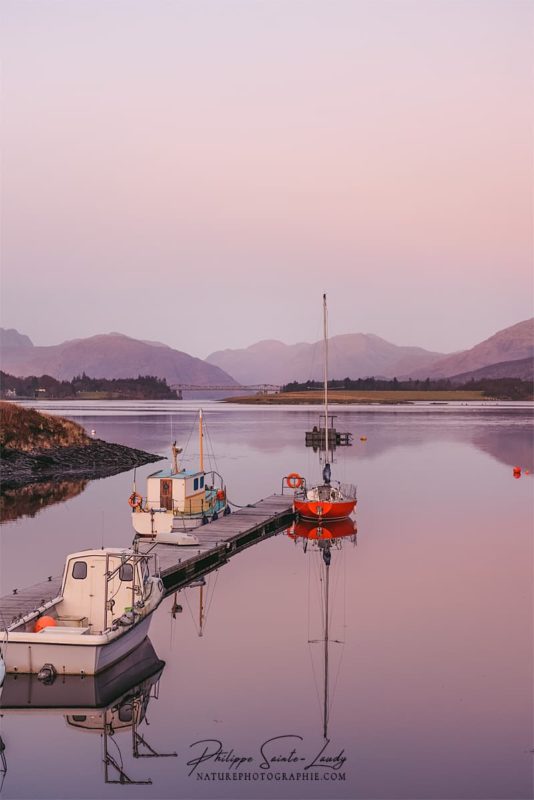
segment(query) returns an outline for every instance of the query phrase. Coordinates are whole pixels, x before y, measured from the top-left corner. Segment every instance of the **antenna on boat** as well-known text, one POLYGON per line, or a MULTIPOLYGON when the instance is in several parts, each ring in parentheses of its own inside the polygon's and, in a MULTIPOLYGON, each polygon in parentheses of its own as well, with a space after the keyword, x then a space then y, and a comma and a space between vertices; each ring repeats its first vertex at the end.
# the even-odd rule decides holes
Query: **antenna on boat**
POLYGON ((203 443, 203 413, 202 409, 199 409, 199 468, 202 473, 204 470, 203 443))
POLYGON ((178 467, 177 456, 182 450, 176 446, 176 439, 171 446, 172 458, 172 474, 178 474, 178 467))

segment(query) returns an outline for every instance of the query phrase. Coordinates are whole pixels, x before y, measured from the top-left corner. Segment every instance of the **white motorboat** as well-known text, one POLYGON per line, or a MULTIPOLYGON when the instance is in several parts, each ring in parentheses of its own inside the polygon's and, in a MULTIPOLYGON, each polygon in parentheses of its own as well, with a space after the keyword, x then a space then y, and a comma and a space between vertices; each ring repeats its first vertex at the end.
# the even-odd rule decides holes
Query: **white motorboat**
POLYGON ((4 659, 6 673, 37 673, 42 681, 52 681, 57 674, 94 675, 115 663, 140 645, 147 635, 152 613, 163 599, 164 589, 161 578, 150 574, 149 563, 151 557, 123 549, 106 548, 99 550, 88 550, 71 554, 67 558, 60 592, 58 596, 11 624, 0 635, 0 657, 4 659))

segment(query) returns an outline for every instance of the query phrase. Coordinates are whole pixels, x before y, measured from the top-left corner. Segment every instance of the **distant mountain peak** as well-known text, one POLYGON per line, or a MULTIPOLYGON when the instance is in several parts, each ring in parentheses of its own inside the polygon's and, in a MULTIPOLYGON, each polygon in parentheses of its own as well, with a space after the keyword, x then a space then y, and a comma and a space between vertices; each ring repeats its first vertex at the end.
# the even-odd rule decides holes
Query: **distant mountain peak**
POLYGON ((470 349, 441 358, 428 368, 423 370, 417 369, 411 373, 412 377, 427 378, 450 377, 473 372, 488 366, 532 358, 534 354, 534 318, 529 318, 499 331, 470 349))
MULTIPOLYGON (((243 349, 228 349, 213 353, 205 360, 220 367, 242 384, 268 383, 283 384, 296 380, 321 379, 323 366, 322 354, 323 346, 322 340, 313 343, 300 342, 291 346, 277 340, 263 340, 243 349)), ((401 377, 417 367, 432 363, 443 355, 415 347, 399 347, 373 334, 349 333, 335 336, 329 340, 330 363, 329 376, 336 379, 366 377, 377 375, 391 377, 401 377)))
POLYGON ((22 348, 29 348, 33 347, 33 343, 30 338, 26 335, 19 333, 18 330, 11 328, 10 329, 0 328, 0 347, 3 348, 7 347, 22 348))
POLYGON ((140 375, 150 375, 166 379, 169 384, 183 384, 203 386, 212 385, 233 386, 236 382, 231 376, 216 366, 160 343, 144 342, 116 332, 108 334, 99 334, 89 337, 66 341, 58 345, 43 347, 5 346, 2 353, 2 370, 18 377, 47 374, 59 380, 69 380, 83 372, 92 378, 135 378, 140 375))

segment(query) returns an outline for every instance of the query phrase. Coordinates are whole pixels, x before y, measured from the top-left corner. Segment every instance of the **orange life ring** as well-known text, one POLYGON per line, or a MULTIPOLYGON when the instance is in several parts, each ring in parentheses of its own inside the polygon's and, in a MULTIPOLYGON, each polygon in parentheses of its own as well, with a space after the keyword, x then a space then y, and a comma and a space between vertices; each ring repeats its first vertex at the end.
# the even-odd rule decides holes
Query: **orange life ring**
POLYGON ((294 472, 286 476, 286 482, 289 488, 293 489, 297 489, 301 487, 303 483, 303 479, 298 473, 294 472))
POLYGON ((143 497, 134 491, 128 499, 129 506, 133 509, 141 508, 142 502, 143 497))

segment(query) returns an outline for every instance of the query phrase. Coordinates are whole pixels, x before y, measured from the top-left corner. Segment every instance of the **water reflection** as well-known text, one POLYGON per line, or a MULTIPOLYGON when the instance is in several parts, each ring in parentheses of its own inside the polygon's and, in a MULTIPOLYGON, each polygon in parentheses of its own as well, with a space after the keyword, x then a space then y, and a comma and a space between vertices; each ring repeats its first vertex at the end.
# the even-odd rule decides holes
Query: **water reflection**
POLYGON ((35 483, 21 487, 2 487, 0 494, 0 524, 13 521, 22 517, 34 517, 47 506, 67 501, 80 494, 88 484, 87 479, 77 481, 50 481, 35 483))
MULTIPOLYGON (((337 557, 332 565, 333 551, 341 551, 344 545, 350 543, 355 547, 357 543, 357 528, 355 519, 347 518, 342 520, 330 522, 326 525, 318 525, 313 521, 298 521, 287 531, 287 535, 297 543, 302 543, 303 550, 315 563, 311 564, 315 586, 315 592, 311 580, 308 581, 309 592, 308 603, 308 631, 310 633, 314 599, 318 601, 318 616, 321 622, 321 638, 307 638, 310 649, 310 656, 318 698, 320 702, 322 717, 322 734, 324 739, 328 741, 328 725, 334 697, 331 691, 330 680, 330 671, 332 664, 331 644, 344 646, 344 639, 332 638, 336 614, 331 593, 331 584, 338 590, 340 577, 338 566, 342 568, 342 564, 337 557), (317 679, 322 674, 322 685, 317 679)), ((343 610, 346 605, 346 589, 343 570, 341 591, 343 610)), ((341 653, 336 669, 336 686, 340 671, 343 652, 341 653)), ((345 635, 346 624, 343 618, 341 636, 345 635)))
MULTIPOLYGON (((126 770, 118 734, 129 732, 133 758, 176 757, 176 753, 159 753, 150 745, 140 729, 143 723, 147 724, 146 717, 149 702, 159 697, 159 683, 165 664, 157 655, 148 637, 134 652, 107 670, 95 676, 82 676, 66 675, 58 678, 49 684, 39 681, 35 674, 7 674, 0 690, 0 712, 1 716, 16 715, 55 714, 62 715, 68 728, 85 733, 96 733, 102 737, 104 776, 105 783, 134 784, 152 784, 151 778, 134 779, 126 770)), ((7 759, 4 755, 4 777, 7 772, 7 759)))

